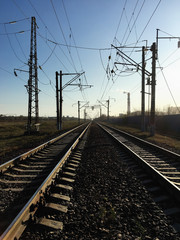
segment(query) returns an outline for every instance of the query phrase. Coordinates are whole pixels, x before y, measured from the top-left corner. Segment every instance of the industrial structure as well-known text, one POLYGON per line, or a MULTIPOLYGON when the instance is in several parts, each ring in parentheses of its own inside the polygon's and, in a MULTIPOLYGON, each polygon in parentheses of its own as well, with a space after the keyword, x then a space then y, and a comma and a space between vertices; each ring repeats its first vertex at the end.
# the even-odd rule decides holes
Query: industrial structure
POLYGON ((39 94, 38 86, 38 82, 37 63, 37 49, 36 34, 36 30, 37 24, 36 26, 36 21, 35 17, 32 17, 31 20, 31 31, 30 50, 30 56, 28 64, 29 66, 29 76, 28 85, 26 85, 26 86, 28 93, 28 116, 27 129, 27 133, 30 134, 35 131, 38 131, 39 129, 39 122, 38 124, 39 118, 39 111, 38 92, 39 94))

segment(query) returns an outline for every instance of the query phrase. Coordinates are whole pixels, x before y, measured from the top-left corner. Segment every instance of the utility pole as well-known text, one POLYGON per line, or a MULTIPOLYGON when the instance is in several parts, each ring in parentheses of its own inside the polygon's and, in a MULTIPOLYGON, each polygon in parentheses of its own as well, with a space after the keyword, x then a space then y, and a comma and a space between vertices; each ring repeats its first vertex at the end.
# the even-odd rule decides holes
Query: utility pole
POLYGON ((56 72, 56 96, 57 112, 57 129, 60 130, 62 129, 62 105, 63 101, 62 92, 66 87, 71 85, 72 86, 77 86, 81 87, 84 86, 88 87, 92 87, 92 85, 85 85, 77 84, 73 84, 73 82, 83 74, 84 74, 84 72, 80 73, 62 73, 62 71, 59 72, 61 73, 56 72), (75 75, 75 77, 74 77, 63 86, 62 83, 62 76, 64 76, 65 75, 75 75), (60 76, 60 86, 58 90, 58 87, 58 76, 60 76))
POLYGON ((86 121, 86 117, 87 113, 86 112, 86 108, 84 108, 84 123, 86 121))
POLYGON ((156 47, 156 43, 154 42, 151 47, 152 55, 152 74, 151 91, 151 108, 150 125, 150 133, 153 137, 155 133, 155 93, 156 77, 156 60, 157 54, 156 56, 157 51, 156 47))
POLYGON ((35 17, 32 17, 31 20, 31 32, 30 51, 29 68, 29 76, 28 85, 26 85, 29 96, 28 103, 28 115, 27 132, 29 135, 32 131, 32 118, 34 114, 35 119, 35 123, 36 131, 38 130, 37 128, 39 119, 39 115, 38 98, 38 91, 39 93, 38 86, 37 66, 37 53, 36 34, 36 30, 37 24, 36 26, 36 21, 35 17))
POLYGON ((63 101, 62 94, 62 71, 60 71, 60 116, 59 120, 60 124, 60 131, 62 128, 62 105, 63 101))
POLYGON ((78 101, 78 124, 80 124, 80 109, 84 107, 86 107, 87 104, 89 104, 89 102, 81 101, 78 101), (86 103, 82 106, 79 105, 81 104, 79 103, 84 102, 86 103))
POLYGON ((145 48, 143 45, 142 50, 142 82, 141 97, 141 129, 143 133, 145 130, 145 48))
POLYGON ((109 102, 110 102, 108 98, 107 103, 107 119, 109 122, 109 102))
POLYGON ((78 124, 80 124, 80 101, 78 101, 78 124))
POLYGON ((62 72, 61 70, 59 74, 56 70, 55 76, 56 74, 56 99, 57 115, 57 130, 61 130, 62 128, 62 104, 63 100, 62 95, 62 72), (60 76, 60 84, 58 84, 58 76, 60 76))
POLYGON ((127 114, 130 115, 130 92, 128 92, 127 97, 127 105, 128 107, 127 114))
MULTIPOLYGON (((128 62, 129 63, 121 63, 115 62, 115 64, 130 65, 134 66, 135 67, 137 68, 135 69, 140 69, 142 72, 142 66, 135 61, 119 49, 120 48, 129 48, 127 47, 122 47, 124 46, 120 47, 116 47, 113 45, 110 46, 115 47, 113 48, 117 49, 118 53, 124 60, 128 62)), ((144 70, 146 75, 148 76, 152 76, 151 75, 150 71, 149 73, 146 69, 144 70)), ((129 47, 132 48, 141 48, 139 47, 129 47)), ((145 48, 148 49, 148 47, 145 48)))
MULTIPOLYGON (((106 105, 102 103, 103 102, 98 100, 99 103, 106 108, 107 108, 107 121, 109 121, 109 117, 110 107, 110 99, 108 99, 107 101, 106 99, 107 107, 106 105)), ((101 107, 100 109, 100 117, 101 115, 101 107)))
MULTIPOLYGON (((141 120, 141 130, 144 131, 145 129, 145 76, 146 74, 149 78, 151 75, 151 73, 150 72, 146 70, 145 65, 145 51, 150 48, 149 47, 148 48, 146 43, 146 48, 145 46, 141 47, 142 50, 142 65, 141 65, 135 61, 127 55, 120 50, 119 48, 129 48, 129 47, 124 46, 126 47, 120 46, 122 47, 116 47, 113 45, 111 46, 118 50, 118 53, 126 62, 121 63, 117 62, 115 62, 115 64, 130 65, 136 67, 136 69, 140 69, 142 72, 142 77, 141 98, 141 115, 142 113, 141 120)), ((129 95, 128 99, 127 107, 128 105, 127 115, 130 114, 130 92, 129 95)), ((135 47, 136 48, 141 48, 139 47, 135 47)), ((134 48, 134 47, 130 47, 130 48, 134 48)))
POLYGON ((57 129, 60 130, 60 126, 59 115, 60 111, 59 113, 59 95, 58 80, 58 72, 56 71, 55 75, 56 73, 56 99, 57 113, 57 129))

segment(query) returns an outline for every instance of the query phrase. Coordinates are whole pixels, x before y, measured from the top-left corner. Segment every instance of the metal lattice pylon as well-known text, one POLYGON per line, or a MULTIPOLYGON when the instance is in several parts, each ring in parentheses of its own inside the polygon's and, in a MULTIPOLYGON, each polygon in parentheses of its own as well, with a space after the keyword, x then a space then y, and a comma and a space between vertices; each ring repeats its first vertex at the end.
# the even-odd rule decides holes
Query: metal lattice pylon
POLYGON ((28 63, 29 67, 29 77, 27 89, 29 95, 28 108, 28 116, 27 131, 30 132, 32 131, 32 127, 33 123, 36 124, 38 123, 39 117, 38 97, 38 91, 39 93, 38 86, 37 66, 37 53, 36 34, 36 30, 37 24, 36 26, 36 21, 35 17, 32 17, 31 20, 31 33, 30 52, 30 58, 28 63))

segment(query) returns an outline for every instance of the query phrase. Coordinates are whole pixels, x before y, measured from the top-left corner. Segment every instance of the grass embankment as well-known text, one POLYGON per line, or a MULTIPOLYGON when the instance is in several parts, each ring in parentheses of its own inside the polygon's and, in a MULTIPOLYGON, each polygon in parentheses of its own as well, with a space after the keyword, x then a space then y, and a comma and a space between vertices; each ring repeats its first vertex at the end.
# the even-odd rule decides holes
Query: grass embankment
MULTIPOLYGON (((2 159, 6 158, 6 160, 10 159, 35 147, 41 144, 46 141, 47 141, 60 134, 60 131, 57 130, 56 124, 56 120, 42 120, 40 123, 40 130, 37 134, 29 135, 25 135, 25 126, 28 122, 24 120, 18 121, 9 121, 5 120, 7 121, 1 121, 0 124, 0 164, 2 159)), ((68 120, 63 122, 63 130, 66 130, 71 128, 77 125, 77 120, 68 120)))
POLYGON ((173 151, 180 153, 180 142, 176 137, 166 136, 166 134, 160 134, 156 133, 154 136, 150 136, 150 133, 148 132, 143 132, 140 130, 139 129, 125 126, 115 125, 109 124, 112 126, 121 130, 129 133, 152 143, 159 145, 162 147, 167 148, 173 151))

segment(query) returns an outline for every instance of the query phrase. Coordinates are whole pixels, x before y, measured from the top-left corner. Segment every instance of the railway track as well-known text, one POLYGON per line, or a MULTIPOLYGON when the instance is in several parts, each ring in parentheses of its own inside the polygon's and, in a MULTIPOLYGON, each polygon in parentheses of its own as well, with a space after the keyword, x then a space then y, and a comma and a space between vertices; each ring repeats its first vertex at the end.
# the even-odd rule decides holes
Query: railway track
POLYGON ((137 176, 142 182, 146 187, 151 194, 155 202, 159 204, 163 209, 164 213, 168 216, 172 218, 172 224, 177 231, 180 232, 180 155, 145 141, 120 130, 107 126, 102 126, 101 124, 102 129, 108 133, 119 144, 130 154, 131 158, 127 158, 123 161, 135 172, 137 176))
MULTIPOLYGON (((89 126, 88 124, 75 128, 44 144, 12 160, 0 166, 1 175, 0 180, 1 201, 0 204, 0 239, 17 239, 20 237, 26 226, 26 222, 31 221, 39 205, 41 205, 43 200, 42 200, 48 186, 53 183, 55 177, 56 179, 56 174, 61 170, 69 156, 84 134, 89 126)), ((67 176, 73 174, 71 171, 76 164, 75 163, 71 163, 65 174, 62 181, 71 181, 67 176)), ((66 185, 61 184, 61 188, 66 187, 66 185)))
MULTIPOLYGON (((125 224, 124 231, 127 231, 127 226, 131 212, 128 208, 132 209, 134 215, 135 202, 131 207, 130 202, 127 195, 123 203, 123 195, 132 190, 126 189, 122 191, 121 187, 126 186, 125 182, 122 186, 122 180, 117 179, 122 176, 116 171, 120 166, 120 170, 128 175, 127 169, 121 170, 122 161, 129 166, 151 194, 155 202, 163 209, 167 216, 171 216, 170 221, 174 228, 179 232, 179 224, 180 220, 179 215, 179 182, 176 175, 175 180, 167 177, 170 175, 163 172, 177 172, 178 168, 179 155, 170 152, 147 143, 117 130, 106 126, 99 125, 95 125, 93 132, 94 142, 96 142, 96 132, 99 127, 105 134, 106 139, 99 143, 95 143, 89 152, 90 156, 89 168, 93 162, 93 157, 94 151, 99 151, 98 156, 105 154, 101 161, 102 166, 95 162, 92 170, 96 172, 94 176, 89 178, 94 180, 86 185, 86 179, 90 173, 83 174, 87 164, 86 161, 87 156, 83 154, 86 139, 88 126, 82 133, 78 132, 67 134, 67 138, 60 137, 59 141, 53 140, 54 144, 47 143, 34 150, 16 158, 14 163, 9 162, 0 168, 2 172, 0 180, 1 190, 5 199, 13 199, 5 206, 0 202, 1 213, 0 218, 1 227, 4 231, 1 236, 0 240, 11 239, 18 239, 23 240, 28 239, 67 239, 71 239, 75 238, 75 225, 71 236, 68 230, 67 236, 63 235, 63 221, 68 225, 67 220, 77 211, 73 208, 78 205, 77 200, 73 200, 73 190, 76 183, 75 179, 82 179, 76 187, 76 191, 81 195, 81 187, 83 192, 83 184, 88 188, 90 185, 89 194, 85 198, 90 198, 95 193, 95 207, 90 216, 93 216, 98 207, 97 205, 108 197, 100 194, 100 199, 96 199, 99 191, 105 192, 102 188, 109 192, 108 196, 109 199, 120 190, 118 198, 107 205, 117 202, 116 207, 117 212, 121 212, 121 215, 125 214, 125 224), (111 170, 112 159, 108 163, 107 158, 106 150, 109 151, 113 150, 113 154, 117 153, 116 160, 114 157, 115 167, 114 172, 110 173, 110 179, 112 178, 114 182, 110 182, 107 172, 103 173, 103 169, 108 172, 111 170), (82 163, 81 159, 83 155, 84 161, 84 169, 79 173, 83 177, 77 175, 77 168, 81 168, 82 163), (104 179, 95 180, 98 175, 98 170, 109 182, 109 186, 104 179), (12 214, 17 216, 13 221, 12 214), (165 165, 166 170, 160 168, 165 165), (71 141, 71 146, 66 145, 71 141), (167 166, 172 167, 171 171, 167 166), (66 217, 69 211, 70 216, 66 217), (10 221, 13 222, 7 227, 10 221), (81 137, 85 134, 85 139, 81 137), (119 189, 115 189, 116 184, 119 189), (122 209, 126 212, 122 214, 122 209), (76 138, 79 137, 82 141, 76 138), (76 137, 75 142, 72 142, 76 137), (119 180, 120 185, 117 185, 119 180)), ((96 238, 91 237, 86 239, 112 239, 110 238, 104 238, 104 234, 110 233, 98 225, 96 238), (102 234, 102 238, 98 238, 102 234)), ((78 210, 78 214, 84 213, 84 209, 88 209, 85 203, 81 203, 78 210)), ((77 239, 87 231, 87 228, 81 230, 77 227, 77 239)), ((122 230, 122 219, 117 215, 118 221, 112 224, 118 225, 120 222, 122 230)), ((130 193, 130 200, 134 194, 135 199, 139 190, 135 188, 135 193, 130 193)), ((137 222, 139 218, 140 203, 137 203, 137 222)), ((92 227, 99 218, 99 213, 92 222, 92 227)), ((128 182, 133 185, 134 179, 132 175, 132 180, 128 178, 128 182)), ((77 223, 77 218, 75 213, 75 219, 70 221, 77 223)), ((146 197, 142 196, 142 202, 144 202, 146 197)), ((84 214, 78 219, 84 219, 84 214)), ((114 239, 127 239, 125 238, 111 238, 114 239)), ((171 236, 171 232, 168 233, 167 236, 171 236)), ((91 142, 87 144, 86 150, 88 147, 91 142)), ((145 208, 142 203, 142 209, 147 209, 145 208)), ((159 220, 162 213, 156 212, 160 215, 159 220)), ((92 201, 89 207, 92 208, 92 201)), ((180 239, 178 238, 168 238, 171 239, 180 239)), ((139 184, 135 183, 135 187, 139 184)), ((129 189, 133 189, 131 185, 129 189)), ((152 202, 149 206, 153 206, 152 202)), ((102 216, 101 221, 100 225, 102 224, 102 216)), ((105 207, 103 206, 100 211, 105 207)))

